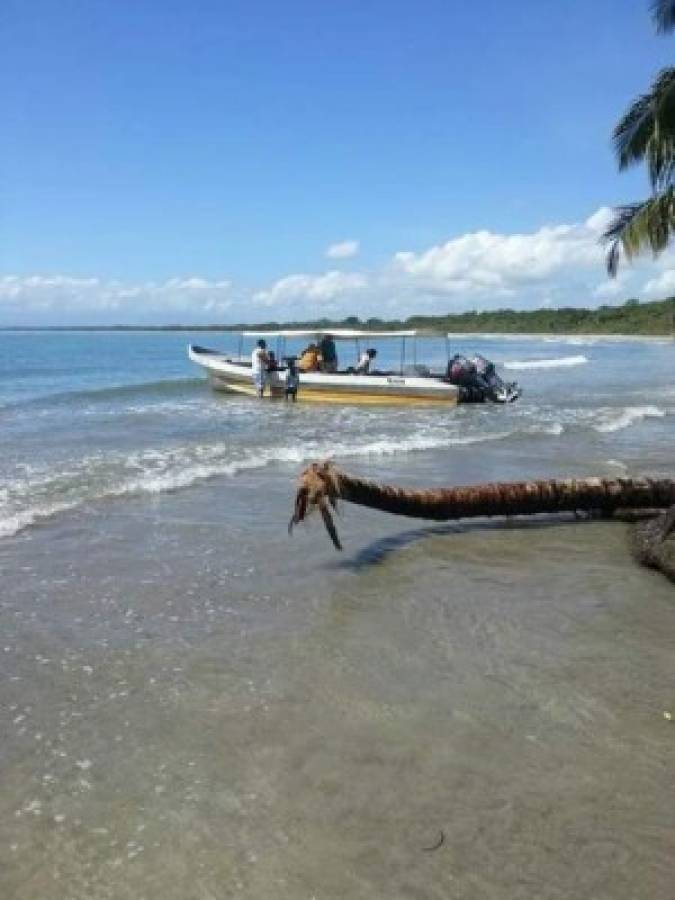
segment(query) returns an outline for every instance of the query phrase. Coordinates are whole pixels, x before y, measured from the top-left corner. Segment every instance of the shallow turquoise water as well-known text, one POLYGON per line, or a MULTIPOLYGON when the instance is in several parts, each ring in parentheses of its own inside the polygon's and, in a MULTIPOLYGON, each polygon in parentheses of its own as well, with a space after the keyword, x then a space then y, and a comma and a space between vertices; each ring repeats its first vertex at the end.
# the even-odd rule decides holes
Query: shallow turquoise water
MULTIPOLYGON (((235 478, 242 472, 270 466, 293 471, 302 460, 330 455, 377 467, 380 463, 458 481, 474 479, 472 459, 483 458, 493 477, 528 477, 534 457, 537 469, 597 473, 630 471, 663 472, 671 463, 675 413, 675 343, 665 343, 462 338, 450 341, 453 351, 477 350, 496 361, 508 378, 517 378, 525 388, 521 401, 509 407, 464 407, 453 411, 302 407, 252 403, 247 399, 218 396, 209 391, 200 370, 186 359, 186 345, 190 339, 235 351, 235 336, 137 333, 0 333, 0 418, 3 446, 0 462, 0 535, 10 535, 39 521, 89 503, 188 488, 206 479, 235 478), (457 448, 472 447, 468 455, 457 448)), ((417 358, 441 367, 446 354, 443 341, 418 341, 417 358)), ((398 344, 382 342, 381 365, 398 363, 398 344)), ((339 346, 345 362, 356 352, 349 344, 339 346)))

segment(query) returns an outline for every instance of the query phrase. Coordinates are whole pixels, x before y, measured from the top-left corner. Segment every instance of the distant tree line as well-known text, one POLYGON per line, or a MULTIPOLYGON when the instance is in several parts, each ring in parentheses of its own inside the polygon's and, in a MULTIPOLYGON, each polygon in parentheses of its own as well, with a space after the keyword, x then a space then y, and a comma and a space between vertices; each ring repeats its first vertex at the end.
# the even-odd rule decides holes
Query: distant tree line
MULTIPOLYGON (((235 331, 252 328, 272 330, 282 328, 312 329, 351 328, 368 328, 382 330, 393 330, 405 328, 449 332, 469 332, 573 334, 675 335, 675 297, 666 300, 649 302, 630 299, 620 306, 603 306, 593 309, 570 307, 521 311, 502 309, 430 316, 416 315, 397 320, 375 318, 361 319, 353 315, 340 320, 324 318, 289 322, 241 323, 230 325, 202 325, 180 324, 153 326, 118 325, 105 327, 97 326, 55 327, 47 330, 106 331, 235 331)), ((31 330, 23 327, 3 330, 31 330)))
POLYGON ((406 326, 420 328, 428 327, 460 332, 480 332, 570 334, 586 333, 593 334, 670 335, 674 333, 675 299, 642 303, 636 299, 629 299, 621 306, 603 306, 593 309, 568 307, 527 311, 517 311, 506 309, 433 317, 412 317, 406 320, 406 326))

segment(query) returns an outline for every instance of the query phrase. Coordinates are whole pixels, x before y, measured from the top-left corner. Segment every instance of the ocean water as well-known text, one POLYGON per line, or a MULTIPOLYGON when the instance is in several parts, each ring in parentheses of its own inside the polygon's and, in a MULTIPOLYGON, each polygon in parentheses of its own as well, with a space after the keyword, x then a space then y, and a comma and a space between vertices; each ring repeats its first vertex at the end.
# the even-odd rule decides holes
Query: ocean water
MULTIPOLYGON (((671 464, 675 405, 675 345, 671 343, 621 343, 590 339, 540 340, 458 338, 451 341, 452 352, 477 350, 497 362, 507 379, 518 379, 524 387, 523 399, 512 407, 474 406, 443 413, 427 408, 395 410, 251 404, 249 400, 213 395, 199 370, 186 359, 186 343, 192 338, 231 351, 237 347, 234 336, 139 333, 0 333, 0 422, 3 452, 0 458, 0 537, 11 535, 35 523, 88 504, 181 489, 209 479, 236 478, 239 473, 268 467, 293 473, 301 461, 331 456, 340 461, 385 460, 412 473, 419 464, 452 481, 471 476, 474 466, 457 471, 457 460, 485 456, 504 467, 504 477, 526 477, 537 472, 518 471, 522 452, 571 472, 664 472, 671 464), (458 448, 469 445, 472 451, 458 457, 458 448)), ((442 341, 418 341, 417 358, 441 367, 446 356, 442 341)), ((398 363, 398 346, 384 344, 380 365, 398 363)), ((355 349, 345 344, 343 356, 355 355, 355 349)), ((502 477, 491 465, 488 477, 502 477)))
MULTIPOLYGON (((157 333, 5 333, 0 335, 0 897, 15 900, 151 900, 398 898, 660 900, 672 897, 675 814, 671 798, 675 727, 663 712, 675 712, 675 594, 672 583, 632 562, 624 524, 559 520, 430 524, 346 506, 337 519, 345 550, 336 554, 318 521, 287 534, 296 476, 304 462, 330 456, 346 469, 401 485, 442 485, 562 475, 674 474, 675 344, 666 342, 461 337, 450 340, 453 351, 480 351, 525 390, 512 406, 467 406, 451 410, 303 406, 214 394, 186 357, 187 341, 235 350, 229 335, 157 333)), ((443 342, 418 345, 418 360, 443 364, 443 342)))

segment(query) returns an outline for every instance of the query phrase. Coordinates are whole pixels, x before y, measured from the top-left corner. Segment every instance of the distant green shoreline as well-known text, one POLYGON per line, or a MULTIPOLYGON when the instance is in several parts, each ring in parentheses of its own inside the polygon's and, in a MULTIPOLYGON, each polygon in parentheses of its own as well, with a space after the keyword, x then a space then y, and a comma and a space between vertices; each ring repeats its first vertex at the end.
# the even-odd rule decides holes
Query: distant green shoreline
POLYGON ((402 320, 385 320, 377 318, 362 320, 352 315, 341 320, 319 319, 288 322, 277 322, 198 325, 182 324, 152 325, 125 325, 15 326, 1 327, 0 331, 154 332, 231 332, 246 329, 272 330, 282 328, 308 329, 315 328, 370 328, 383 330, 407 328, 437 332, 477 334, 584 335, 636 337, 666 337, 675 335, 675 297, 660 301, 643 302, 628 300, 621 306, 602 306, 596 309, 578 308, 539 309, 528 311, 517 311, 506 309, 435 316, 412 316, 402 320))

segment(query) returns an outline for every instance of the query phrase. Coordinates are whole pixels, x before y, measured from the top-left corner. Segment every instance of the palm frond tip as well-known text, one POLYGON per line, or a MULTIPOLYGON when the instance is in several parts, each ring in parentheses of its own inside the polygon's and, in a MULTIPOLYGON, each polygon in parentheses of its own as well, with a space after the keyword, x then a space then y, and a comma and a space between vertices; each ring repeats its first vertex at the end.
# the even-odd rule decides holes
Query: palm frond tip
POLYGON ((628 261, 647 247, 655 255, 662 251, 675 233, 675 189, 671 187, 661 194, 657 195, 642 203, 632 204, 617 208, 613 219, 605 231, 603 238, 609 245, 606 262, 609 276, 616 275, 622 254, 628 261))
POLYGON ((648 93, 642 95, 633 102, 613 131, 613 144, 620 170, 646 159, 652 184, 655 189, 667 186, 675 168, 675 68, 669 67, 659 73, 648 93))
POLYGON ((671 32, 675 29, 675 0, 653 0, 651 5, 652 11, 652 16, 658 32, 664 34, 671 32))

